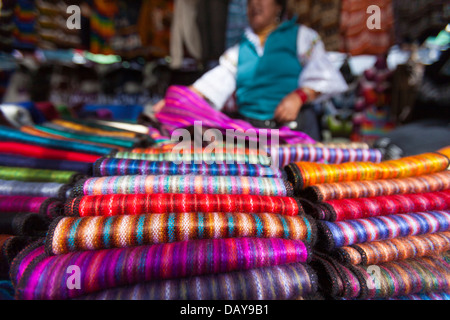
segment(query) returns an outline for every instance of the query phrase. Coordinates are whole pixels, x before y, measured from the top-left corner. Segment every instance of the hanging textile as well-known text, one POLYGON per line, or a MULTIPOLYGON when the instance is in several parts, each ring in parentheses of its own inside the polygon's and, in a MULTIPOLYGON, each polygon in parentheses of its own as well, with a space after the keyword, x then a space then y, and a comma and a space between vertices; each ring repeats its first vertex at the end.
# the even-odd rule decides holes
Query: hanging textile
POLYGON ((392 4, 392 0, 342 0, 340 31, 343 36, 341 43, 341 50, 352 55, 370 54, 375 55, 383 54, 387 52, 393 43, 393 36, 394 32, 393 27, 394 22, 392 4), (374 29, 369 29, 367 24, 371 21, 373 13, 367 13, 368 8, 374 4, 381 9, 378 18, 380 24, 374 29))

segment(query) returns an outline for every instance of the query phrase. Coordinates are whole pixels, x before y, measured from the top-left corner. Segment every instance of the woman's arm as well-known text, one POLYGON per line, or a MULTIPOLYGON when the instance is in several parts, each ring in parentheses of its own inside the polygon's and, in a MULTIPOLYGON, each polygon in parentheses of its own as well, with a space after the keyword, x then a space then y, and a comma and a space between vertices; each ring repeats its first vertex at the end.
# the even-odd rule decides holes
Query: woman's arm
MULTIPOLYGON (((219 58, 219 65, 207 72, 190 86, 189 89, 193 91, 209 102, 215 109, 220 110, 228 99, 236 89, 236 80, 237 66, 239 46, 237 45, 230 48, 219 58)), ((164 106, 164 99, 163 99, 154 104, 152 108, 155 113, 160 111, 164 106)))
POLYGON ((297 41, 297 49, 298 57, 303 69, 300 75, 298 89, 287 95, 279 104, 275 112, 274 117, 277 122, 282 123, 293 121, 296 119, 301 108, 304 104, 318 99, 325 99, 334 94, 346 91, 348 87, 340 72, 333 65, 328 58, 322 41, 317 33, 313 30, 304 26, 300 26, 297 41))

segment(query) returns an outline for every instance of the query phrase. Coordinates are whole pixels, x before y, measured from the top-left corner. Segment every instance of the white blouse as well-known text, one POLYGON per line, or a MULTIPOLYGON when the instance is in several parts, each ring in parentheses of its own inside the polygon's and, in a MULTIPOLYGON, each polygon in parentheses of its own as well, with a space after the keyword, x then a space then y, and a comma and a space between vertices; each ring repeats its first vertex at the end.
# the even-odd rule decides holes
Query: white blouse
MULTIPOLYGON (((320 99, 325 99, 330 96, 347 90, 348 87, 340 72, 333 65, 328 58, 323 44, 317 32, 305 26, 300 25, 297 38, 297 52, 299 61, 303 67, 298 80, 298 88, 307 87, 321 94, 320 99)), ((226 51, 219 59, 219 65, 207 72, 193 84, 194 88, 201 92, 213 105, 216 109, 220 110, 236 89, 236 79, 239 49, 240 45, 237 44, 226 51)), ((245 31, 245 36, 254 44, 259 56, 262 56, 264 52, 264 46, 261 45, 259 38, 249 27, 245 31)))

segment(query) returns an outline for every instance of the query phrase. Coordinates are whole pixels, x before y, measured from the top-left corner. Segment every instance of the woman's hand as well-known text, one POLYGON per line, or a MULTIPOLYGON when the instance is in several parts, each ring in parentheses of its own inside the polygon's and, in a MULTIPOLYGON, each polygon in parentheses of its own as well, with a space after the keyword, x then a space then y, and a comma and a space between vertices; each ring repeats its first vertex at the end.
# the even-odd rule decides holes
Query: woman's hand
POLYGON ((283 99, 277 107, 274 114, 274 119, 279 123, 284 123, 294 121, 296 120, 299 112, 303 104, 299 96, 296 92, 292 92, 283 98, 283 99))
POLYGON ((165 104, 165 100, 163 99, 161 99, 161 100, 157 102, 157 103, 153 105, 152 109, 153 113, 157 113, 163 108, 165 104))

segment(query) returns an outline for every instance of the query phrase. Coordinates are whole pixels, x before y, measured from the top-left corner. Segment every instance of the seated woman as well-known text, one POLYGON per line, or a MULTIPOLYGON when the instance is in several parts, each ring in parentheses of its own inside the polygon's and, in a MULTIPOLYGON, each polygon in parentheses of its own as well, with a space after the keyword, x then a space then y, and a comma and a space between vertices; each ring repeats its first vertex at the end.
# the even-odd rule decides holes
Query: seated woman
MULTIPOLYGON (((314 111, 310 108, 301 108, 306 104, 318 98, 347 90, 347 85, 339 71, 335 69, 328 59, 323 45, 317 33, 308 27, 297 24, 295 19, 281 22, 286 6, 286 0, 248 0, 247 11, 250 26, 245 32, 240 43, 229 49, 220 57, 219 65, 206 73, 189 87, 209 102, 215 108, 220 110, 234 92, 238 109, 236 117, 245 120, 258 128, 276 128, 287 125, 293 129, 304 132, 319 140, 317 121, 314 111)), ((158 112, 164 105, 164 99, 153 106, 154 112, 158 112)))

